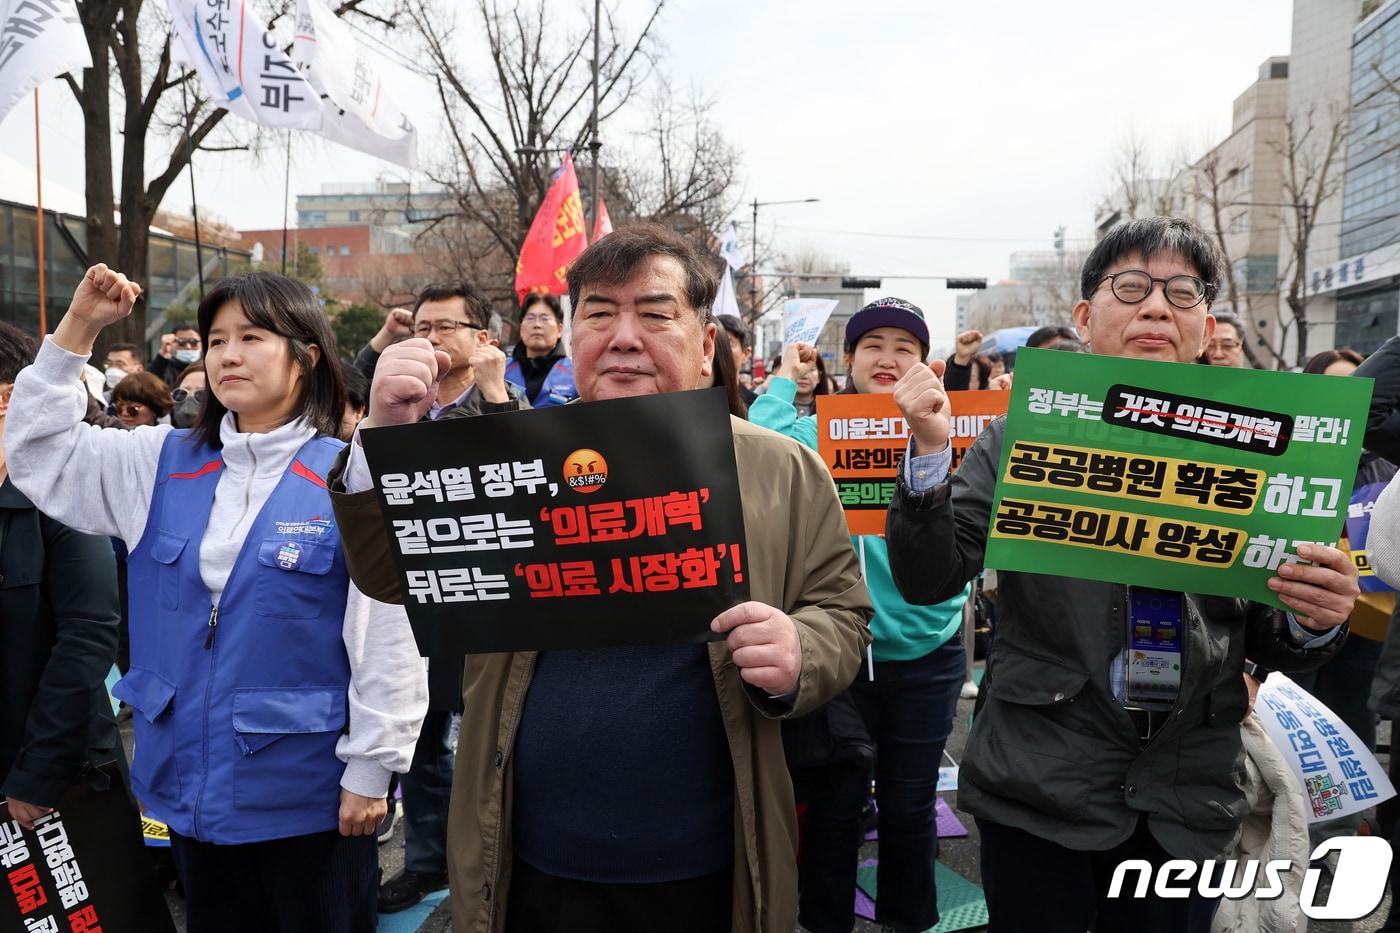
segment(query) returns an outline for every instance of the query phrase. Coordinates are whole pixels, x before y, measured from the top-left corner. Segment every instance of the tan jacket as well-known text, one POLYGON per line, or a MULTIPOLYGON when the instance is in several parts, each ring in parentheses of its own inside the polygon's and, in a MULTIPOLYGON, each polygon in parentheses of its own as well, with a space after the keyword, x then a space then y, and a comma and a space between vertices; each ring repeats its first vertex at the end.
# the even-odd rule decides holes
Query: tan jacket
MULTIPOLYGON (((783 755, 778 719, 808 712, 829 700, 853 680, 870 637, 867 625, 872 610, 831 479, 819 457, 794 441, 738 419, 731 419, 742 499, 752 599, 778 607, 795 620, 802 647, 802 669, 797 696, 789 708, 744 685, 723 641, 709 644, 712 673, 734 766, 735 800, 733 930, 737 933, 792 933, 797 910, 796 825, 793 794, 783 755)), ((511 865, 512 751, 536 656, 532 651, 467 656, 463 721, 460 734, 448 828, 449 872, 455 930, 496 933, 504 930, 511 865)), ((331 473, 332 499, 352 578, 366 594, 384 601, 401 602, 395 565, 375 492, 346 495, 338 482, 344 459, 331 473)))

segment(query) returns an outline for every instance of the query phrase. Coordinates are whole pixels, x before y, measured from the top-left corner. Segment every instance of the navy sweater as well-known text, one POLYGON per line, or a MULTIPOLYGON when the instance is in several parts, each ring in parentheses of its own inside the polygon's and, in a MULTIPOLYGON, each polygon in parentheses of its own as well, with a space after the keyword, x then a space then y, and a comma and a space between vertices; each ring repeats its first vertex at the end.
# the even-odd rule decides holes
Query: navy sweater
POLYGON ((538 657, 515 744, 513 828, 514 854, 542 873, 599 883, 650 883, 698 877, 720 871, 733 863, 733 768, 706 649, 701 644, 542 652, 538 657))

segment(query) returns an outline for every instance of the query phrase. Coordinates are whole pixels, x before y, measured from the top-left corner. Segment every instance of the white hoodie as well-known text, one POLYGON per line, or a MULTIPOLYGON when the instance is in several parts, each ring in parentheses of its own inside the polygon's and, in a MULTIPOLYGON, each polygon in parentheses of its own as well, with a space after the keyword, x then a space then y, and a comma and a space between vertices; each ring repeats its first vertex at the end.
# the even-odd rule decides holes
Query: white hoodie
MULTIPOLYGON (((141 539, 148 518, 161 451, 170 426, 141 427, 131 431, 98 428, 82 423, 87 403, 77 377, 86 360, 46 339, 34 363, 17 376, 4 433, 4 447, 12 480, 40 511, 82 532, 119 537, 132 549, 141 539)), ((349 730, 337 743, 337 756, 346 763, 340 786, 371 799, 385 796, 391 772, 407 772, 427 704, 426 673, 403 608, 368 599, 350 583, 342 635, 350 663, 349 730)), ((250 527, 297 452, 316 432, 305 420, 291 423, 264 434, 239 433, 232 413, 220 425, 224 462, 199 554, 201 577, 217 603, 250 527)))

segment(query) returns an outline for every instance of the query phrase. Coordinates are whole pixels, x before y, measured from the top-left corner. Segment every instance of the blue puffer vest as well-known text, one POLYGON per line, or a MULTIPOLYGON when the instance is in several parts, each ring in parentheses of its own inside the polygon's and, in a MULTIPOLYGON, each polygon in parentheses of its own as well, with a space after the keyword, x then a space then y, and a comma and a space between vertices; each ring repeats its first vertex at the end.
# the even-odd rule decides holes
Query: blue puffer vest
POLYGON ((349 582, 324 477, 343 445, 338 439, 314 438, 302 447, 256 517, 229 576, 217 610, 199 572, 200 547, 223 466, 221 452, 195 441, 187 430, 175 430, 164 442, 146 531, 129 556, 131 669, 112 691, 136 710, 133 790, 149 811, 179 834, 218 844, 241 844, 331 830, 338 825, 339 782, 345 767, 335 756, 335 745, 346 725, 349 663, 342 635, 349 582))
MULTIPOLYGON (((546 376, 536 397, 528 399, 532 408, 543 408, 567 404, 579 396, 575 383, 572 361, 568 356, 559 356, 546 376)), ((504 376, 506 381, 516 386, 525 395, 525 381, 519 360, 509 359, 504 376)))

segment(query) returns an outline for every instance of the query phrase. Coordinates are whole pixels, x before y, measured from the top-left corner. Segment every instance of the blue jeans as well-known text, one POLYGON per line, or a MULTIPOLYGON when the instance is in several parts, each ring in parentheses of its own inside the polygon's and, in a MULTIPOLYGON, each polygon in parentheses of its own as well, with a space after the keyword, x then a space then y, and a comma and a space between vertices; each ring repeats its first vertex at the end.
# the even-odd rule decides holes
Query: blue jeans
POLYGON ((879 857, 876 906, 877 922, 902 930, 921 931, 933 927, 939 920, 934 868, 938 848, 935 817, 936 784, 945 744, 950 733, 965 675, 965 650, 957 634, 948 642, 926 656, 914 660, 875 662, 873 682, 865 664, 850 688, 876 749, 876 796, 878 808, 879 857))
POLYGON ((445 710, 429 710, 425 717, 409 771, 401 779, 405 841, 405 870, 425 874, 443 874, 446 870, 446 835, 449 803, 455 754, 448 743, 452 712, 445 710))

